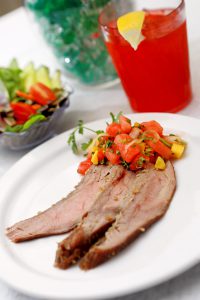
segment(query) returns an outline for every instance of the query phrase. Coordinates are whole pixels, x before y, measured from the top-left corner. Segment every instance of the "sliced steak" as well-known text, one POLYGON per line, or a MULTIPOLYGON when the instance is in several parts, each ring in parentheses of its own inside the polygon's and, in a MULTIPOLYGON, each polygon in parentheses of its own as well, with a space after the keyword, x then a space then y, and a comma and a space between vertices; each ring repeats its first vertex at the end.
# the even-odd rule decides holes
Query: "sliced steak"
POLYGON ((134 183, 136 178, 136 174, 126 170, 124 176, 107 189, 101 194, 91 208, 87 215, 83 220, 81 224, 64 240, 58 245, 58 249, 56 255, 55 266, 64 269, 68 268, 70 265, 75 263, 84 253, 97 238, 105 232, 108 228, 115 220, 117 215, 121 210, 128 202, 132 200, 135 194, 135 187, 134 183))
POLYGON ((80 223, 83 217, 88 211, 97 198, 119 178, 124 175, 124 170, 122 166, 92 166, 72 193, 71 193, 65 198, 55 204, 45 211, 33 217, 17 223, 8 229, 6 233, 10 240, 14 242, 20 242, 46 236, 54 235, 68 232, 80 223))
POLYGON ((166 213, 174 193, 176 185, 176 181, 173 166, 169 161, 165 170, 163 171, 157 171, 152 169, 147 171, 148 176, 145 178, 142 174, 138 174, 138 180, 145 181, 143 187, 134 198, 134 201, 130 202, 121 212, 117 217, 115 222, 108 230, 103 238, 98 241, 95 245, 91 247, 89 251, 83 258, 80 263, 80 267, 85 270, 93 268, 107 260, 115 255, 132 241, 139 235, 147 230, 147 228, 161 218, 166 213))

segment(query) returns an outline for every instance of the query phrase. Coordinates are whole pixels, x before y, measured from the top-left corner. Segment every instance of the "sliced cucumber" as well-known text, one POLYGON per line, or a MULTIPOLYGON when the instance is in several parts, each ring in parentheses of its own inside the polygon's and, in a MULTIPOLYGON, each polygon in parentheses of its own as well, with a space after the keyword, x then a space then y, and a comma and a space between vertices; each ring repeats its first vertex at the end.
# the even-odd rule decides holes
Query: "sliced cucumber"
POLYGON ((61 74, 60 70, 57 70, 52 77, 51 82, 52 89, 54 89, 58 88, 58 89, 62 88, 61 75, 61 74))
POLYGON ((24 89, 27 92, 29 92, 31 86, 35 84, 37 80, 36 79, 36 73, 34 65, 31 61, 24 69, 22 72, 21 77, 23 81, 24 89))
POLYGON ((49 70, 46 66, 41 66, 36 72, 36 78, 37 82, 38 82, 42 83, 50 88, 51 88, 51 81, 50 77, 49 70))

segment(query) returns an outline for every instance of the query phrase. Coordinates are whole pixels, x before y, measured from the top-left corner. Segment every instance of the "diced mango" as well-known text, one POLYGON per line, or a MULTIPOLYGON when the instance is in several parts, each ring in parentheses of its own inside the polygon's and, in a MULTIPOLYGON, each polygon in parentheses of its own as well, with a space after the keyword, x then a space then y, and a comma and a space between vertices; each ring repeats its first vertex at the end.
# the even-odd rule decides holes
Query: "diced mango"
POLYGON ((174 156, 174 157, 178 159, 182 157, 183 154, 185 149, 185 145, 178 143, 177 144, 176 142, 172 144, 171 150, 174 156))
POLYGON ((165 161, 159 156, 156 161, 155 166, 156 169, 159 170, 164 170, 166 167, 165 161))
POLYGON ((92 155, 91 161, 94 165, 98 165, 98 150, 96 150, 92 155))
POLYGON ((94 152, 98 151, 98 147, 97 146, 93 146, 91 152, 93 152, 94 154, 94 152))
POLYGON ((140 123, 136 122, 134 123, 134 127, 140 128, 140 123))

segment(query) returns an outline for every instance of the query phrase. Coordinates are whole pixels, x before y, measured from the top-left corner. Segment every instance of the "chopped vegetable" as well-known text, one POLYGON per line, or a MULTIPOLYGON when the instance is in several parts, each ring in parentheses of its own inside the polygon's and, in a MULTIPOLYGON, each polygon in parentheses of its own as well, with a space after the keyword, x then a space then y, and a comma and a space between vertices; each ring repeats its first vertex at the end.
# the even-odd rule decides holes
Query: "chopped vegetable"
POLYGON ((157 132, 160 136, 163 134, 163 128, 158 122, 153 120, 154 121, 145 122, 141 123, 141 126, 144 127, 145 130, 153 130, 157 132))
POLYGON ((175 144, 174 142, 171 148, 172 153, 175 157, 176 158, 178 159, 182 157, 183 154, 185 149, 185 145, 178 143, 175 142, 175 144))
POLYGON ((52 85, 49 72, 49 68, 45 66, 42 66, 37 70, 36 75, 36 81, 41 83, 48 87, 49 88, 53 87, 52 86, 52 85))
POLYGON ((131 122, 129 119, 122 115, 120 115, 119 120, 120 126, 121 124, 121 129, 123 133, 127 133, 127 134, 131 132, 132 129, 131 122))
POLYGON ((3 98, 2 96, 3 101, 0 107, 0 133, 7 132, 14 132, 16 133, 28 130, 31 126, 37 122, 41 122, 45 120, 64 104, 67 99, 67 95, 62 88, 61 75, 60 71, 56 71, 52 79, 50 76, 49 69, 44 65, 37 70, 31 61, 24 69, 20 69, 19 65, 16 59, 13 59, 7 68, 0 68, 0 82, 3 98))
POLYGON ((25 131, 29 129, 33 124, 46 120, 46 117, 45 116, 41 114, 36 114, 38 115, 33 115, 23 126, 22 131, 25 131))
POLYGON ((98 165, 99 160, 98 159, 98 150, 96 150, 92 155, 91 161, 94 165, 98 165))
POLYGON ((121 125, 115 122, 111 123, 111 124, 107 126, 106 132, 112 137, 114 137, 119 134, 122 133, 121 125))
POLYGON ((12 108, 14 113, 14 117, 19 121, 23 121, 26 122, 30 117, 31 116, 35 114, 35 110, 33 109, 31 105, 25 103, 21 103, 19 102, 17 103, 11 103, 11 108, 12 108))
POLYGON ((51 82, 51 88, 54 89, 61 89, 62 87, 61 78, 61 74, 60 70, 57 70, 53 76, 52 75, 51 82))
POLYGON ((26 94, 26 93, 19 90, 17 90, 16 93, 17 96, 28 100, 34 100, 34 97, 30 94, 26 94))
POLYGON ((115 165, 120 164, 129 170, 135 171, 147 168, 149 164, 153 164, 156 169, 160 170, 164 170, 166 166, 166 161, 170 159, 183 157, 182 156, 187 144, 176 135, 176 142, 171 143, 170 139, 167 139, 172 137, 170 136, 163 135, 163 127, 158 122, 154 121, 145 122, 141 123, 135 122, 133 127, 129 118, 127 118, 120 113, 116 118, 111 112, 112 122, 106 126, 106 133, 101 130, 99 131, 95 131, 84 126, 83 121, 79 121, 78 125, 69 137, 68 142, 75 154, 78 153, 78 145, 76 141, 76 133, 83 134, 85 129, 97 134, 94 138, 87 143, 82 144, 82 150, 87 151, 85 154, 88 158, 84 161, 80 163, 78 170, 79 174, 84 174, 92 164, 96 165, 101 164, 113 164, 115 165))
POLYGON ((77 171, 78 171, 79 174, 84 175, 85 175, 85 174, 92 164, 91 160, 89 157, 88 159, 80 163, 80 164, 77 171))
POLYGON ((31 86, 35 84, 37 82, 36 77, 36 71, 33 63, 31 61, 24 69, 21 74, 21 77, 23 81, 24 91, 28 92, 30 90, 31 86))
POLYGON ((164 170, 166 166, 165 162, 163 158, 159 156, 156 161, 155 166, 156 169, 160 170, 164 170))
POLYGON ((17 133, 21 131, 23 127, 23 125, 19 125, 11 126, 7 125, 5 129, 6 132, 12 132, 17 133))
POLYGON ((35 84, 30 88, 30 93, 34 98, 36 103, 43 105, 45 105, 52 101, 56 100, 56 96, 54 92, 49 88, 43 84, 39 82, 35 84))

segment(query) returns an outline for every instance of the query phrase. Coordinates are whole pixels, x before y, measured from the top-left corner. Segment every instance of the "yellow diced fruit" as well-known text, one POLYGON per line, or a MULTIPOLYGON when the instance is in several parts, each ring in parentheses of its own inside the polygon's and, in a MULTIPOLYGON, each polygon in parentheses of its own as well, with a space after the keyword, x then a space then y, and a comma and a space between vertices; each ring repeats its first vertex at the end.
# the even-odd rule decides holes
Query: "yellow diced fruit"
POLYGON ((94 152, 98 151, 98 147, 96 146, 95 145, 92 149, 92 152, 94 152))
POLYGON ((136 122, 134 123, 134 127, 140 128, 138 127, 140 127, 140 123, 136 122))
POLYGON ((156 161, 155 166, 156 169, 160 170, 164 170, 166 167, 165 161, 159 156, 156 161))
POLYGON ((172 152, 175 157, 176 158, 178 159, 182 157, 183 154, 185 149, 185 145, 178 143, 173 143, 171 149, 172 152))
POLYGON ((96 150, 92 155, 91 161, 94 165, 98 165, 98 150, 96 150))

